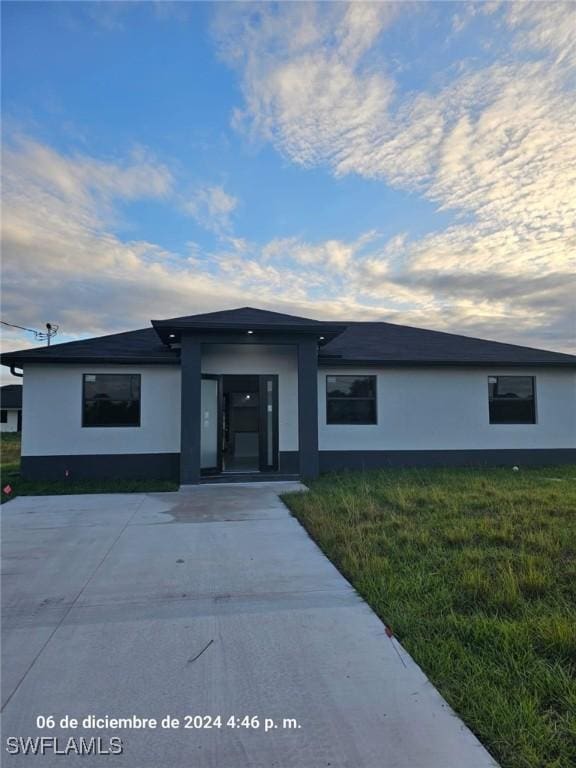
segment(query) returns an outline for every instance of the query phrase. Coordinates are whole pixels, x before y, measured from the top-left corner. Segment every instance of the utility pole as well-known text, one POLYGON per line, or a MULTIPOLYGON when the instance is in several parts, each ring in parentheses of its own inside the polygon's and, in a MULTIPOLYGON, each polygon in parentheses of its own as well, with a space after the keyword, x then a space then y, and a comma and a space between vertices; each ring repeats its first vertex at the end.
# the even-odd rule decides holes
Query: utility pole
POLYGON ((34 334, 34 336, 37 340, 42 341, 46 340, 48 346, 50 346, 51 338, 58 334, 59 326, 48 322, 45 326, 47 330, 45 331, 41 331, 25 327, 5 321, 0 321, 1 324, 10 327, 15 328, 34 334))

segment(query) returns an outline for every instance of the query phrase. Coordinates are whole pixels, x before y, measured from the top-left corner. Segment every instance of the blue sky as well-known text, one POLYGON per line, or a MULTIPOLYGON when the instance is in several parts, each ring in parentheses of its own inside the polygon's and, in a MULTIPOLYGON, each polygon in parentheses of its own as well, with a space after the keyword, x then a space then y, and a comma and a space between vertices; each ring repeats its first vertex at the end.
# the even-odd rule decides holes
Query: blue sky
MULTIPOLYGON (((6 3, 2 3, 4 155, 3 320, 34 327, 49 320, 60 324, 62 340, 145 326, 150 319, 248 304, 317 317, 385 320, 565 350, 574 343, 574 178, 575 146, 573 4, 547 3, 283 3, 6 3)), ((4 346, 18 348, 33 343, 25 334, 7 333, 4 346)))

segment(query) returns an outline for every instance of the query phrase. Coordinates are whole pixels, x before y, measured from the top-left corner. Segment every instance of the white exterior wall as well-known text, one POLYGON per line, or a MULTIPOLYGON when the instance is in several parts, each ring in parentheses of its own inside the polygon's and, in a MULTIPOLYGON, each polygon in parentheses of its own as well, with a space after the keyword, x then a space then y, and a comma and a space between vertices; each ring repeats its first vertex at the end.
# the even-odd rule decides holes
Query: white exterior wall
POLYGON ((443 368, 413 368, 389 369, 339 367, 319 369, 319 449, 336 451, 367 450, 421 450, 565 448, 576 448, 576 372, 567 369, 443 368), (377 425, 326 425, 326 375, 377 375, 377 425), (535 377, 536 425, 493 425, 489 424, 488 379, 489 375, 527 375, 535 377))
POLYGON ((202 372, 208 374, 234 374, 241 375, 278 374, 279 426, 279 451, 298 451, 298 378, 296 345, 207 344, 202 346, 202 372))
POLYGON ((7 423, 0 423, 0 432, 18 432, 18 415, 19 411, 16 409, 4 409, 7 410, 7 423))
MULTIPOLYGON (((319 369, 319 449, 333 451, 576 448, 576 372, 561 369, 447 368, 413 368, 389 369, 336 367, 319 369), (378 425, 326 425, 326 375, 377 374, 378 425), (489 425, 487 378, 491 375, 532 375, 536 383, 536 425, 489 425)), ((23 383, 23 411, 22 454, 28 456, 152 453, 178 453, 180 449, 180 368, 175 366, 26 365, 23 383), (82 377, 84 373, 141 373, 141 426, 136 428, 82 428, 82 377)), ((202 372, 217 374, 276 374, 279 378, 279 446, 281 451, 298 451, 298 413, 297 352, 294 346, 227 345, 216 344, 203 346, 202 372)))
POLYGON ((180 368, 175 366, 128 366, 45 364, 39 365, 26 365, 24 369, 23 392, 22 456, 161 453, 178 453, 180 449, 180 368), (141 373, 141 427, 82 427, 82 382, 84 373, 141 373))

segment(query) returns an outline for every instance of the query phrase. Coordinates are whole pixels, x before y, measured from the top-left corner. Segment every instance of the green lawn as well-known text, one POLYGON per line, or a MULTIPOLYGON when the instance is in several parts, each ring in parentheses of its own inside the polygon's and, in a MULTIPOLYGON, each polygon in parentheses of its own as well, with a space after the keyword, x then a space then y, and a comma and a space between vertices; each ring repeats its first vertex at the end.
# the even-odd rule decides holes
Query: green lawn
POLYGON ((63 478, 60 482, 37 481, 30 481, 23 479, 20 475, 20 434, 5 433, 0 435, 1 460, 0 465, 2 490, 0 504, 8 501, 19 495, 33 495, 99 493, 144 492, 175 491, 179 486, 177 482, 151 479, 147 480, 67 480, 63 478), (10 495, 4 492, 5 485, 10 485, 12 489, 10 495))
POLYGON ((21 438, 19 433, 0 433, 1 463, 2 472, 18 472, 20 464, 20 452, 21 438))
POLYGON ((576 758, 576 466, 531 469, 387 470, 326 476, 311 484, 310 492, 284 495, 287 504, 328 556, 393 631, 434 684, 504 768, 574 768, 576 758))

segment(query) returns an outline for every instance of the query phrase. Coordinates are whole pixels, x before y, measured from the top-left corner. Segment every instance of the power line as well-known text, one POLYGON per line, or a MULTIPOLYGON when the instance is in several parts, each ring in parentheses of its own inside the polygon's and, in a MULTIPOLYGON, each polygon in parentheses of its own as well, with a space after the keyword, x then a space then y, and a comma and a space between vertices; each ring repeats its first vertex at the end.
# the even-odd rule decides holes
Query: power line
POLYGON ((38 333, 38 331, 18 325, 6 322, 7 321, 0 321, 1 324, 12 327, 27 331, 36 334, 38 333))
POLYGON ((41 341, 46 341, 48 346, 50 345, 51 338, 55 336, 58 332, 60 326, 49 323, 46 323, 46 331, 41 331, 25 327, 17 324, 13 324, 6 321, 0 320, 1 324, 6 326, 15 328, 34 334, 35 338, 41 341))

